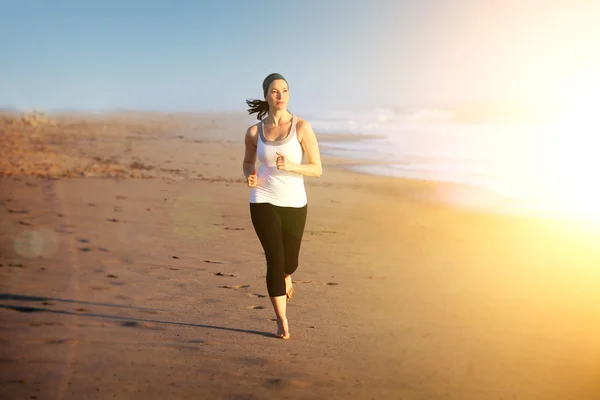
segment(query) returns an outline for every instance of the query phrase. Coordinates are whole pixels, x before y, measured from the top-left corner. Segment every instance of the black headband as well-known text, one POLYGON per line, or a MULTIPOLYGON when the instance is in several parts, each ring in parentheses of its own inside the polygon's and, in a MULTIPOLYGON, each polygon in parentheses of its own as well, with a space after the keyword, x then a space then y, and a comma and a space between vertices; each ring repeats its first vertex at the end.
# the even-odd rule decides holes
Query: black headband
POLYGON ((265 78, 262 85, 263 87, 263 92, 265 97, 268 89, 270 85, 274 80, 281 79, 287 82, 287 80, 280 74, 276 73, 272 73, 265 78))

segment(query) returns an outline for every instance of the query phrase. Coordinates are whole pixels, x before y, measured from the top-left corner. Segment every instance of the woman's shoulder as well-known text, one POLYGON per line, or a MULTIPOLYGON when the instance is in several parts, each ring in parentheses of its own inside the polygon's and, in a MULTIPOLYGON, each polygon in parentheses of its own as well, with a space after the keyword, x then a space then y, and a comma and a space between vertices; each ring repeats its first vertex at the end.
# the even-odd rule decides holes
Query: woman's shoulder
POLYGON ((255 124, 247 128, 246 132, 246 136, 249 136, 254 137, 258 134, 258 130, 260 122, 260 121, 255 124))
POLYGON ((256 146, 258 141, 258 126, 260 122, 259 122, 247 128, 245 135, 245 141, 246 145, 249 145, 256 146))
POLYGON ((296 128, 297 134, 299 141, 302 141, 302 138, 305 133, 312 133, 313 131, 312 127, 309 121, 298 116, 297 117, 296 128))
POLYGON ((309 121, 305 119, 300 117, 301 116, 296 116, 297 119, 296 124, 296 129, 299 131, 307 129, 312 129, 312 127, 309 121))

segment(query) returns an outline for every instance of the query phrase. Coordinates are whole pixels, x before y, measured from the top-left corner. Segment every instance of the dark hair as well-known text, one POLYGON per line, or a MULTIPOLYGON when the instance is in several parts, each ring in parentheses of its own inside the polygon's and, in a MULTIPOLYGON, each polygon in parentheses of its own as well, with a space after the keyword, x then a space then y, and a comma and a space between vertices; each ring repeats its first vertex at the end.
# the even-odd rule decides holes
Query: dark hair
POLYGON ((250 115, 254 113, 258 113, 257 118, 259 120, 260 120, 267 114, 269 110, 269 106, 268 102, 264 100, 254 99, 247 99, 246 102, 249 107, 248 111, 250 115))
MULTIPOLYGON (((269 106, 268 102, 264 100, 254 99, 247 99, 246 102, 249 107, 248 111, 250 115, 254 113, 258 113, 257 118, 259 121, 267 114, 269 110, 269 106)), ((263 81, 262 86, 263 90, 263 94, 266 98, 267 91, 271 83, 275 80, 280 79, 288 82, 281 74, 276 73, 272 73, 266 77, 263 81)))

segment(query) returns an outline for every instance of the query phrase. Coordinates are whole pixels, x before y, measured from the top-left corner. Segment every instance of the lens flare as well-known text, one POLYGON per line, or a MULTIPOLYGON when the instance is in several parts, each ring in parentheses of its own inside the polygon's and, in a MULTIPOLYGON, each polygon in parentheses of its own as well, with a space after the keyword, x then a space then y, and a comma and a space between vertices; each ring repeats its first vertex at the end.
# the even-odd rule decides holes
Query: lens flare
POLYGON ((17 235, 15 238, 14 246, 16 253, 25 258, 31 259, 41 257, 47 258, 52 256, 57 250, 59 243, 59 239, 56 233, 48 229, 38 229, 23 232, 17 235))
POLYGON ((222 222, 222 212, 218 201, 201 192, 195 192, 177 197, 171 206, 169 211, 171 228, 173 232, 180 237, 191 242, 208 241, 218 230, 222 222))

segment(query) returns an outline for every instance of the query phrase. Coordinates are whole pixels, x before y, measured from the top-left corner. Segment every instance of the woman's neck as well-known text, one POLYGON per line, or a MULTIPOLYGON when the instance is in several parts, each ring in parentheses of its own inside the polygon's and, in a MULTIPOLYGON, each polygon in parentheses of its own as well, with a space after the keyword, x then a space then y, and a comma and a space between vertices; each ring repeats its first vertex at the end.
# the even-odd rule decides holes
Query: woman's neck
POLYGON ((283 123, 289 122, 290 119, 291 121, 292 114, 288 112, 290 111, 284 110, 278 110, 272 113, 270 111, 266 119, 266 123, 272 124, 276 126, 280 125, 283 123))

